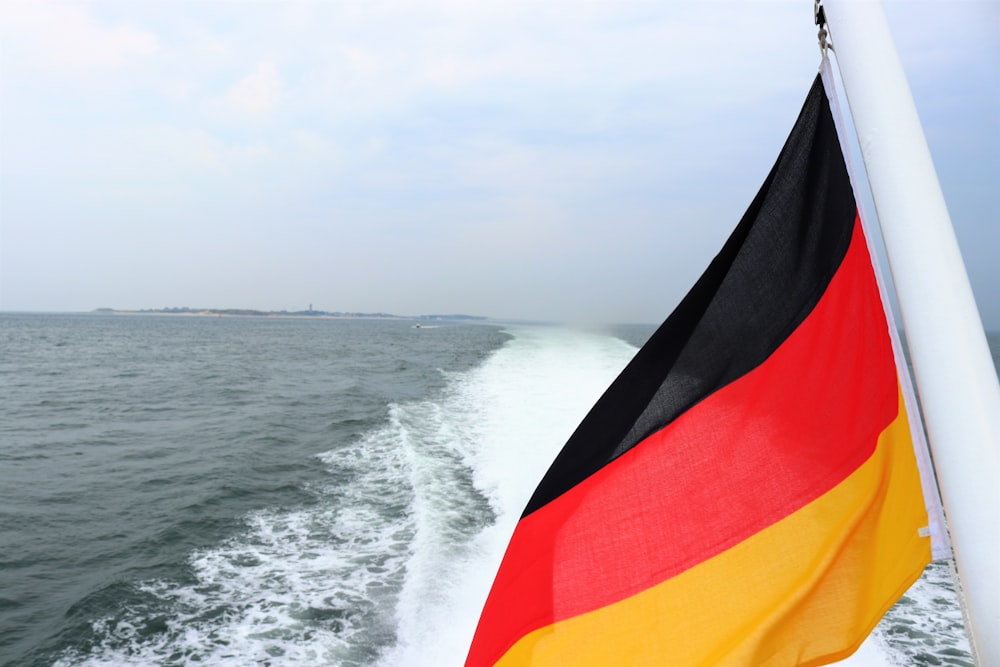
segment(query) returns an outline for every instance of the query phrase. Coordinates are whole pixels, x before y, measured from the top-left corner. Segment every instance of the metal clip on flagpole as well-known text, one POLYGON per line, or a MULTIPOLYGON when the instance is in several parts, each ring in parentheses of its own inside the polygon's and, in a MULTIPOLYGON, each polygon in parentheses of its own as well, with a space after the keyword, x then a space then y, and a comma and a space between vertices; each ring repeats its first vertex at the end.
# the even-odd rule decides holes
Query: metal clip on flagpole
POLYGON ((831 42, 829 40, 829 32, 827 28, 827 23, 824 8, 822 4, 822 0, 814 0, 814 21, 818 28, 818 39, 822 57, 827 58, 827 50, 833 50, 831 42))
POLYGON ((971 642, 979 665, 1000 665, 1000 571, 996 562, 1000 541, 1000 387, 966 271, 910 91, 881 4, 872 0, 825 0, 821 11, 836 43, 836 59, 861 148, 899 304, 962 587, 971 642))

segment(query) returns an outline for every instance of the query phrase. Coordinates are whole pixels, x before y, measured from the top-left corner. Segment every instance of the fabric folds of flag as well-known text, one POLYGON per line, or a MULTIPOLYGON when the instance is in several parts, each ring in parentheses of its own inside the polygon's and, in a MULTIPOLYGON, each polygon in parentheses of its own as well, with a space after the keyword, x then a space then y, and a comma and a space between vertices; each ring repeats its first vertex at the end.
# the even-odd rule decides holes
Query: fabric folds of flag
POLYGON ((530 665, 770 665, 820 665, 850 655, 930 560, 928 521, 887 320, 826 93, 818 75, 778 160, 737 228, 696 284, 590 411, 547 471, 515 529, 486 602, 466 662, 467 667, 530 665))

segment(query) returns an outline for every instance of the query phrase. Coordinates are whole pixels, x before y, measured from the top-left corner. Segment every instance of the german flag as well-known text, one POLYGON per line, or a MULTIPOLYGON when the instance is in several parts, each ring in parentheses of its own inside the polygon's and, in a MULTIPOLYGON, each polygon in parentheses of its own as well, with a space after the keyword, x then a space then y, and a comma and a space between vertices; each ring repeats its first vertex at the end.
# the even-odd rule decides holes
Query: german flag
POLYGON ((530 665, 652 665, 673 667, 739 665, 821 665, 851 655, 891 605, 918 578, 931 556, 927 517, 888 324, 826 93, 819 75, 770 174, 733 234, 688 294, 590 411, 543 477, 515 529, 484 608, 467 658, 466 667, 530 665))

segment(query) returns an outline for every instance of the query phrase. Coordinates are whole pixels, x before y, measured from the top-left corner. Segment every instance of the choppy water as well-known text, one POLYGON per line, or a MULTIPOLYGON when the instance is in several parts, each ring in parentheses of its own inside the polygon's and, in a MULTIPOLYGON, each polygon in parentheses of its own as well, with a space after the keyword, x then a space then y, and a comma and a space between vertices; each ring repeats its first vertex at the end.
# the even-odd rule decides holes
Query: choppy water
MULTIPOLYGON (((508 534, 541 474, 581 417, 634 352, 650 328, 621 329, 616 336, 539 327, 450 324, 415 329, 405 322, 296 319, 0 314, 0 664, 11 665, 460 665, 508 534)), ((971 665, 946 566, 934 566, 880 625, 879 654, 898 665, 971 665)))

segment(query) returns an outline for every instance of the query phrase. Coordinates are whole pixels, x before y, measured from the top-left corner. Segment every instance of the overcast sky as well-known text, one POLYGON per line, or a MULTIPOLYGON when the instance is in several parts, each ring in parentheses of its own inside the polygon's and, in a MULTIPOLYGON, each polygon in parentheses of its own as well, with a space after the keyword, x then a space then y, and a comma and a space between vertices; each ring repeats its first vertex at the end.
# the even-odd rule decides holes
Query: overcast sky
MULTIPOLYGON (((759 188, 789 131, 820 62, 810 0, 780 2, 359 0, 297 2, 64 2, 0 0, 0 310, 58 311, 175 307, 382 311, 405 315, 458 312, 496 317, 658 322, 673 308, 722 244, 759 188)), ((886 2, 886 8, 933 155, 987 328, 1000 329, 1000 2, 886 2)))

